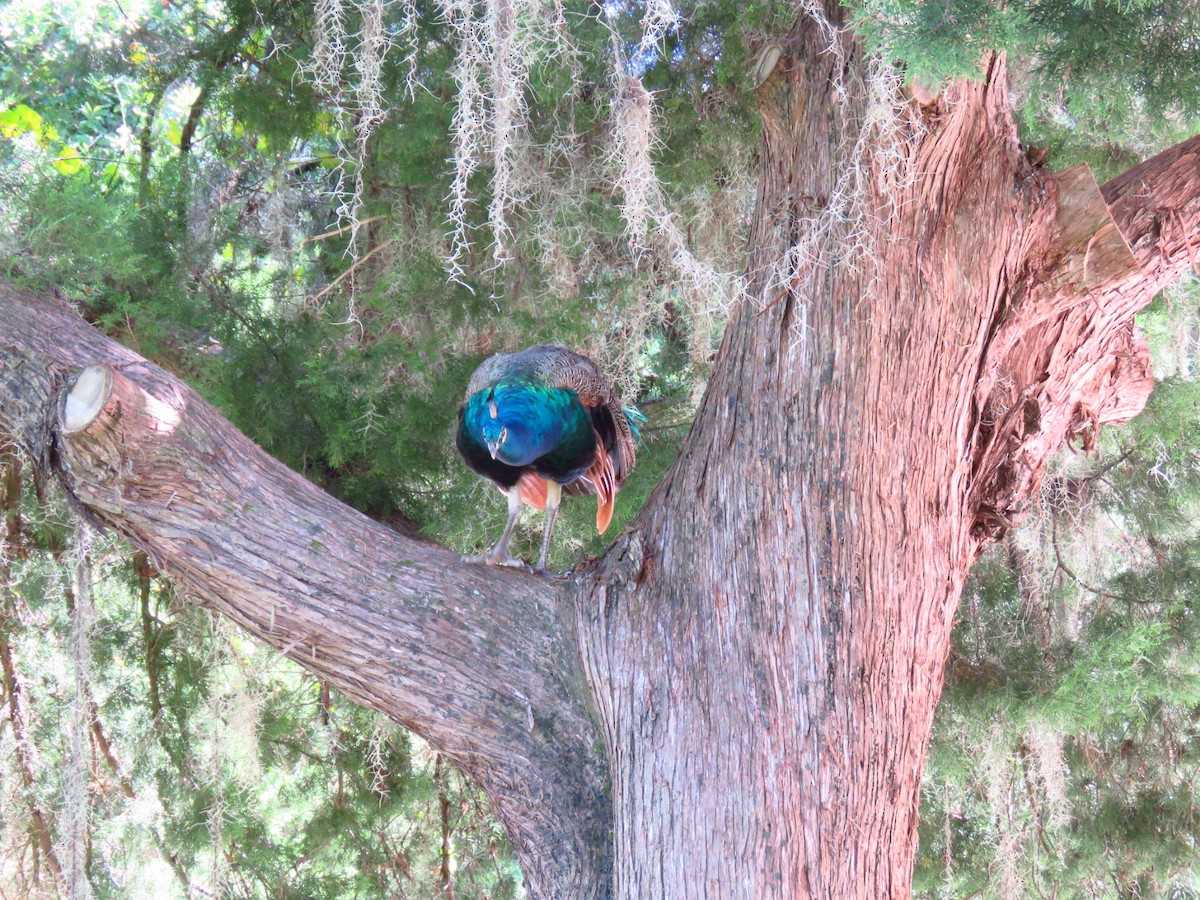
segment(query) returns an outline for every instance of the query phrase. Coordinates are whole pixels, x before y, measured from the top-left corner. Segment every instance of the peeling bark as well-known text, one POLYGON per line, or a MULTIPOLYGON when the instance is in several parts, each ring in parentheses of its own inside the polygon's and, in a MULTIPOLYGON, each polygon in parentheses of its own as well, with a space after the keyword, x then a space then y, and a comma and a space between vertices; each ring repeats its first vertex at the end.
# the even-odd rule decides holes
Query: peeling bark
MULTIPOLYGON (((1145 169, 1138 189, 1099 188, 1086 168, 1055 174, 1032 166, 1019 147, 1009 109, 1003 59, 991 59, 980 82, 956 85, 935 102, 909 108, 891 138, 910 175, 888 192, 877 169, 848 229, 863 229, 874 256, 852 260, 838 250, 851 236, 835 231, 818 265, 782 270, 780 264, 839 190, 844 148, 855 146, 864 117, 863 62, 845 32, 829 51, 829 30, 808 17, 785 42, 758 88, 763 129, 758 198, 748 259, 749 301, 732 318, 695 426, 678 460, 635 524, 601 562, 580 622, 581 642, 615 780, 616 896, 803 898, 909 896, 914 857, 920 777, 961 587, 983 543, 1004 533, 1037 490, 1050 458, 1065 442, 1138 413, 1152 387, 1147 354, 1131 316, 1187 264, 1178 250, 1148 258, 1142 232, 1121 233, 1137 216, 1109 210, 1104 197, 1200 196, 1200 168, 1178 147, 1145 169)), ((1200 214, 1193 205, 1178 232, 1196 235, 1200 214)), ((824 13, 840 29, 840 10, 830 2, 824 13)))

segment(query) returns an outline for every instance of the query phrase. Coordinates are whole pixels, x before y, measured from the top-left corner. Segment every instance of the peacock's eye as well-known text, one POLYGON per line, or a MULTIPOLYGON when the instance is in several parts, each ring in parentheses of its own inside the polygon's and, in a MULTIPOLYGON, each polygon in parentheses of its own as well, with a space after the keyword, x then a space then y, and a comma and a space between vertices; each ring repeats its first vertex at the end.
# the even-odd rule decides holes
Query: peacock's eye
POLYGON ((499 440, 501 444, 505 443, 507 436, 508 432, 506 427, 502 427, 499 437, 499 440))

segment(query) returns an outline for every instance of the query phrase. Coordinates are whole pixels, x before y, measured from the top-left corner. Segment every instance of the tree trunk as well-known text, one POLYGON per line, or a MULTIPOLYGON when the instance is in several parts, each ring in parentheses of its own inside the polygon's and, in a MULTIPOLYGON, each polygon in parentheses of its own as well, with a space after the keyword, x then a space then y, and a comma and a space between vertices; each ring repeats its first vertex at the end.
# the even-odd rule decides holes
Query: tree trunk
MULTIPOLYGON (((833 3, 762 55, 777 60, 758 88, 763 127, 758 196, 748 255, 748 297, 731 320, 705 399, 683 453, 636 523, 609 553, 579 604, 581 642, 612 768, 618 897, 880 898, 910 895, 920 779, 956 606, 970 566, 985 540, 1002 534, 1038 486, 1049 456, 1071 436, 1137 414, 1151 389, 1148 357, 1131 317, 1162 285, 1161 260, 1131 252, 1086 167, 1055 175, 1032 166, 1020 151, 1009 110, 1003 60, 991 59, 980 82, 957 85, 927 108, 909 104, 883 128, 867 101, 883 72, 869 69, 842 28, 833 3)), ((1175 247, 1184 247, 1200 219, 1197 141, 1166 153, 1143 184, 1143 198, 1113 186, 1151 220, 1167 192, 1191 205, 1175 247)), ((1135 244, 1155 230, 1146 222, 1125 232, 1135 244)), ((1178 274, 1182 256, 1164 268, 1178 274)))
POLYGON ((1131 316, 1187 267, 1200 220, 1200 138, 1185 142, 1099 189, 1085 168, 1055 175, 1029 164, 1015 141, 1001 59, 988 60, 980 80, 880 116, 887 69, 863 61, 833 2, 766 49, 756 72, 763 125, 760 183, 743 300, 731 319, 698 419, 676 464, 631 527, 600 561, 561 586, 522 573, 459 564, 453 554, 401 537, 338 503, 263 454, 179 381, 95 333, 59 303, 0 287, 0 425, 42 473, 54 473, 82 514, 127 536, 200 602, 219 610, 360 702, 419 732, 480 783, 509 832, 534 897, 904 898, 910 891, 920 776, 958 595, 983 542, 1003 534, 1037 488, 1050 455, 1073 437, 1088 445, 1098 425, 1135 416, 1151 388, 1146 351, 1131 316))

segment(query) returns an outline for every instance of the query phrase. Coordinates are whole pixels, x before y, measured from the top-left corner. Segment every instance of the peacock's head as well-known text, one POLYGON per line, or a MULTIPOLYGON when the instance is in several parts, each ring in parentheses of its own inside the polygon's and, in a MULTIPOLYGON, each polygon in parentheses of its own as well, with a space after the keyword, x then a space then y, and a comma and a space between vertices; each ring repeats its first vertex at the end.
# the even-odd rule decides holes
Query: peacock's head
POLYGON ((505 444, 508 438, 508 429, 500 419, 493 389, 488 392, 486 399, 488 414, 484 419, 482 429, 482 435, 492 459, 496 459, 500 450, 505 444))
POLYGON ((508 438, 508 429, 498 422, 488 421, 483 425, 482 434, 492 459, 496 459, 500 450, 505 444, 508 438))

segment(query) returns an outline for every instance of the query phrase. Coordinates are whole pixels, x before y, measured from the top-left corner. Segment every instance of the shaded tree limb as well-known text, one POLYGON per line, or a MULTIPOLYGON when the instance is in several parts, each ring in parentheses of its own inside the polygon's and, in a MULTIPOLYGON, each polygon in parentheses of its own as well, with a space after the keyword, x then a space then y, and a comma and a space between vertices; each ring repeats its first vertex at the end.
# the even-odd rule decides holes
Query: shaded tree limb
POLYGON ((120 790, 127 799, 137 799, 131 780, 124 771, 116 757, 109 739, 103 727, 99 717, 99 711, 94 701, 89 698, 89 706, 90 728, 93 740, 99 750, 112 774, 117 780, 120 790))
POLYGON ((439 858, 439 892, 448 900, 454 900, 453 875, 451 865, 452 856, 451 843, 452 828, 450 820, 450 802, 448 790, 446 769, 441 754, 435 754, 435 763, 434 780, 437 787, 437 798, 439 810, 440 837, 439 858))
POLYGON ((159 683, 159 633, 155 626, 155 622, 150 610, 151 579, 153 572, 149 559, 144 551, 139 550, 134 553, 133 562, 137 577, 144 652, 146 660, 149 699, 152 719, 155 728, 161 730, 162 706, 159 683))
MULTIPOLYGON (((211 81, 205 81, 192 104, 180 134, 178 146, 181 155, 188 155, 191 151, 193 142, 211 92, 211 81)), ((228 62, 228 57, 216 62, 218 69, 228 62)))
POLYGON ((150 189, 150 172, 153 160, 153 124, 161 106, 167 88, 166 84, 157 82, 152 85, 150 96, 146 105, 145 120, 139 132, 138 204, 145 207, 149 199, 150 189))

